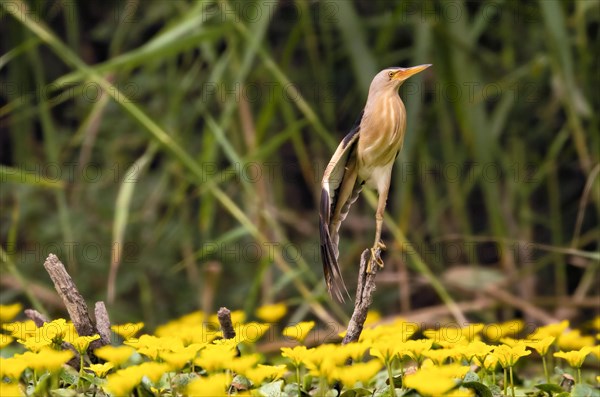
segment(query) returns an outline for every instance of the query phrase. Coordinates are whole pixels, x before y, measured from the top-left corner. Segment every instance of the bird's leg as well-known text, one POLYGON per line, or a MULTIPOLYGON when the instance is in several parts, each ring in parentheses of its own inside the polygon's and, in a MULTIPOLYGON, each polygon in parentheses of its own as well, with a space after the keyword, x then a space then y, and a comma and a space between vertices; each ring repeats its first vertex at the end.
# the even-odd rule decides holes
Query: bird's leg
POLYGON ((381 235, 383 223, 383 216, 385 209, 388 193, 388 189, 386 189, 382 192, 380 192, 378 200, 378 206, 376 212, 376 228, 374 244, 371 249, 371 257, 368 263, 367 268, 367 272, 370 273, 371 271, 371 266, 373 262, 382 268, 384 264, 378 251, 385 250, 386 246, 381 240, 381 235))

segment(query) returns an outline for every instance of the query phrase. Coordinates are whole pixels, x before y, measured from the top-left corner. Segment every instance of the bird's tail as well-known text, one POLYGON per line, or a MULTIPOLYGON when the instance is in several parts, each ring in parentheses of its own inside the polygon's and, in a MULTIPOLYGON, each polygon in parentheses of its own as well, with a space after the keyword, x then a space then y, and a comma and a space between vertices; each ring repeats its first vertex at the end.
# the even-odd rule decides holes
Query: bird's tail
POLYGON ((327 222, 326 223, 321 215, 319 224, 320 234, 320 239, 321 243, 320 248, 324 274, 326 283, 330 296, 334 296, 338 301, 343 302, 345 301, 344 292, 350 299, 350 296, 344 282, 338 262, 337 257, 338 256, 334 249, 334 244, 332 240, 327 222))

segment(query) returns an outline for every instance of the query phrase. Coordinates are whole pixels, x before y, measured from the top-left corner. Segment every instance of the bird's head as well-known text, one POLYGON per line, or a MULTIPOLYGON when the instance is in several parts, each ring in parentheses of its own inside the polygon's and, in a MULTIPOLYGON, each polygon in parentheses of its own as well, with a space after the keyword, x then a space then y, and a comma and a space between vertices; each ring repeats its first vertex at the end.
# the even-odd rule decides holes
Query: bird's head
POLYGON ((397 90, 399 86, 411 76, 420 72, 431 66, 431 64, 425 64, 408 68, 395 67, 387 68, 379 72, 374 78, 370 87, 370 91, 380 92, 384 90, 397 90))

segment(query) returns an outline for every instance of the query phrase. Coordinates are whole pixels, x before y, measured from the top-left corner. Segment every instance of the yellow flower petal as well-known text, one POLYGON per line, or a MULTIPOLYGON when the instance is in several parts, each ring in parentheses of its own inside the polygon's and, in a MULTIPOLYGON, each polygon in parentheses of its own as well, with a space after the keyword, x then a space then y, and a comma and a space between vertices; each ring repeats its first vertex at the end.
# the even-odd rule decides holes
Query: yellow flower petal
POLYGON ((116 366, 119 366, 127 361, 132 356, 135 351, 134 349, 128 346, 121 346, 117 347, 109 345, 98 348, 93 353, 100 358, 113 364, 116 366))
POLYGON ((85 368, 91 370, 96 376, 101 377, 105 377, 106 375, 114 366, 112 363, 108 362, 101 364, 92 364, 85 368))
POLYGON ((575 350, 566 352, 558 352, 554 353, 554 357, 557 357, 565 359, 571 367, 576 368, 580 368, 588 355, 592 352, 592 347, 586 346, 579 350, 575 350))
POLYGON ((15 304, 5 305, 0 305, 0 323, 5 323, 11 321, 16 315, 20 313, 22 309, 22 305, 19 303, 13 303, 15 304))
POLYGON ((136 323, 129 323, 118 325, 112 325, 111 330, 126 340, 135 337, 138 332, 144 327, 144 322, 138 322, 136 323))
POLYGON ((281 319, 287 312, 287 306, 283 303, 278 303, 276 304, 265 305, 258 308, 255 313, 257 317, 266 322, 274 323, 281 319))
POLYGON ((315 327, 315 321, 306 321, 304 322, 300 322, 296 324, 285 327, 282 333, 286 337, 294 339, 302 343, 311 330, 315 327))
POLYGON ((197 397, 219 397, 228 395, 227 391, 229 379, 229 376, 225 374, 214 374, 216 375, 211 375, 205 378, 200 378, 189 383, 186 388, 187 395, 197 397))

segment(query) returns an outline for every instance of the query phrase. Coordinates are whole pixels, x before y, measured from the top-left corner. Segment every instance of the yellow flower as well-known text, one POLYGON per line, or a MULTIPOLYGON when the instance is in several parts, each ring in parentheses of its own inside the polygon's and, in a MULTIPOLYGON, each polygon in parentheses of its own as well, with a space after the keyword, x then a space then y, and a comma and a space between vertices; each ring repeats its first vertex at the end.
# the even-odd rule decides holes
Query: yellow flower
POLYGON ((244 372, 245 377, 252 381, 254 385, 259 385, 266 380, 271 381, 276 380, 280 378, 284 375, 287 370, 286 365, 274 365, 276 366, 258 364, 257 368, 250 368, 244 372))
POLYGON ((36 337, 40 340, 49 340, 53 343, 61 343, 67 334, 68 331, 73 331, 73 328, 68 325, 65 319, 60 318, 47 323, 46 323, 41 327, 36 330, 36 337))
POLYGON ((562 322, 558 323, 551 324, 540 327, 536 329, 533 334, 528 336, 528 339, 539 339, 543 338, 547 336, 553 336, 558 339, 561 334, 569 327, 569 320, 563 320, 562 322))
POLYGON ((136 323, 129 323, 118 325, 112 325, 111 330, 120 336, 124 339, 127 340, 134 337, 144 326, 144 322, 138 322, 136 323))
POLYGON ((20 313, 22 309, 22 305, 19 303, 13 303, 15 304, 5 305, 0 305, 0 323, 5 323, 11 321, 16 315, 20 313))
POLYGON ((12 397, 16 397, 25 396, 25 395, 18 383, 5 383, 0 381, 0 396, 12 397))
POLYGON ((224 374, 217 374, 194 380, 187 385, 186 389, 187 395, 197 397, 219 397, 228 395, 227 391, 229 379, 228 375, 224 374))
POLYGON ((200 356, 194 360, 194 363, 209 372, 225 368, 226 364, 232 361, 237 354, 234 343, 222 343, 220 344, 215 344, 207 345, 206 348, 201 351, 200 356))
POLYGON ((454 357, 458 352, 454 349, 440 349, 424 351, 422 355, 432 360, 435 364, 439 366, 443 365, 445 361, 449 358, 454 357))
POLYGON ((369 348, 368 344, 361 342, 354 342, 339 346, 338 351, 343 356, 344 362, 347 358, 351 358, 354 362, 361 361, 363 357, 365 352, 369 348))
POLYGON ((302 343, 305 339, 309 332, 313 329, 315 325, 315 321, 304 321, 284 328, 282 334, 288 338, 292 338, 302 343))
POLYGON ((329 344, 323 344, 314 348, 308 349, 306 359, 304 360, 304 364, 311 363, 319 365, 326 360, 331 360, 335 364, 342 365, 345 361, 345 356, 338 354, 339 345, 329 344))
POLYGON ((256 365, 256 363, 260 360, 260 356, 257 354, 252 354, 243 356, 239 357, 236 357, 224 366, 236 373, 244 373, 256 365))
MULTIPOLYGON (((194 343, 200 343, 202 344, 211 342, 220 335, 220 328, 215 314, 213 323, 207 321, 205 313, 201 311, 196 311, 160 326, 155 330, 155 335, 159 337, 177 337, 186 345, 194 343)), ((233 315, 237 312, 232 312, 232 321, 237 324, 237 320, 233 315)))
POLYGON ((130 394, 133 389, 140 383, 144 375, 145 374, 140 373, 138 366, 131 366, 116 372, 107 376, 105 388, 116 396, 126 396, 130 394))
POLYGON ((193 360, 196 356, 199 350, 203 348, 203 346, 199 344, 193 344, 189 346, 179 349, 175 351, 164 351, 159 353, 159 356, 162 360, 171 365, 174 370, 178 370, 182 369, 185 365, 193 360))
POLYGON ((381 340, 383 341, 374 342, 371 348, 369 354, 381 360, 385 364, 389 363, 392 360, 402 351, 400 347, 402 343, 395 343, 388 340, 381 340))
POLYGON ((24 340, 20 339, 16 341, 21 344, 28 350, 34 352, 39 352, 41 349, 49 347, 53 342, 49 339, 39 339, 35 336, 31 336, 24 340))
POLYGON ((492 354, 488 354, 482 362, 479 358, 475 358, 477 365, 482 366, 486 371, 490 372, 495 371, 496 368, 498 363, 498 357, 492 354))
POLYGON ((100 336, 97 334, 90 336, 79 336, 74 339, 70 342, 78 353, 83 355, 84 354, 85 354, 91 342, 100 339, 100 336))
POLYGON ((403 346, 404 355, 408 356, 420 364, 424 358, 424 353, 432 348, 433 341, 429 339, 421 339, 419 340, 410 340, 405 342, 403 346))
POLYGON ((446 348, 451 347, 458 345, 464 345, 468 343, 468 338, 464 336, 460 328, 448 327, 443 327, 437 330, 429 329, 422 332, 428 338, 432 340, 436 344, 446 348))
POLYGON ((17 354, 12 357, 8 358, 0 357, 0 379, 5 378, 5 377, 14 380, 18 380, 27 367, 27 363, 22 354, 17 354))
POLYGON ((14 338, 8 335, 2 334, 0 334, 0 349, 1 349, 7 346, 13 342, 14 340, 14 338))
POLYGON ((370 310, 367 312, 367 316, 365 320, 364 325, 366 327, 374 325, 380 321, 381 319, 381 315, 378 311, 370 310))
POLYGON ((69 350, 63 351, 59 351, 48 348, 44 348, 37 353, 27 357, 27 363, 30 368, 37 370, 46 370, 50 372, 56 372, 62 369, 62 366, 70 360, 74 356, 73 352, 69 350))
POLYGON ((237 343, 247 343, 251 344, 257 342, 265 333, 270 327, 270 324, 266 324, 255 322, 250 322, 236 327, 236 335, 235 339, 237 343))
POLYGON ((449 365, 428 367, 420 370, 413 374, 404 376, 403 385, 406 387, 416 389, 420 394, 428 396, 440 396, 456 386, 457 380, 463 377, 470 368, 456 364, 449 365))
POLYGON ((125 341, 124 344, 135 348, 140 353, 154 360, 156 360, 161 352, 166 351, 176 351, 184 347, 181 339, 174 337, 167 336, 159 337, 144 334, 137 338, 131 338, 125 341))
POLYGON ((134 349, 128 346, 121 346, 117 347, 109 345, 98 348, 94 352, 95 355, 104 360, 110 362, 116 366, 120 366, 128 360, 134 352, 134 349))
POLYGON ((599 361, 600 359, 600 345, 597 345, 592 348, 592 354, 594 354, 599 361))
POLYGON ((146 377, 155 383, 158 382, 165 373, 170 371, 171 367, 167 363, 148 362, 144 362, 137 366, 140 373, 142 377, 146 377))
POLYGON ((333 381, 335 378, 337 368, 334 359, 331 357, 326 357, 319 361, 306 361, 305 363, 306 367, 311 375, 325 379, 329 382, 333 381))
POLYGON ((494 347, 487 344, 481 341, 473 341, 467 345, 458 347, 457 348, 468 362, 471 362, 474 357, 478 358, 481 363, 488 354, 492 351, 494 347))
MULTIPOLYGON (((394 321, 392 324, 380 325, 373 328, 365 328, 361 334, 359 341, 362 342, 368 342, 379 341, 383 339, 391 339, 402 342, 408 340, 419 328, 418 324, 407 322, 400 318, 394 321)), ((340 334, 341 337, 345 336, 345 332, 340 334)))
POLYGON ((381 364, 376 360, 372 360, 365 363, 356 363, 350 366, 341 368, 337 367, 334 373, 334 377, 340 381, 344 385, 349 388, 354 386, 357 382, 361 382, 362 384, 366 384, 382 369, 381 364))
POLYGON ((282 356, 289 359, 293 365, 297 367, 301 365, 309 356, 308 349, 304 346, 297 346, 292 348, 283 347, 281 348, 282 356))
POLYGON ((34 335, 37 329, 37 327, 32 320, 27 320, 23 322, 15 322, 2 325, 2 329, 8 332, 13 338, 25 340, 30 336, 34 335))
POLYGON ((258 308, 255 313, 257 317, 266 322, 270 322, 274 323, 281 319, 287 312, 287 306, 283 303, 279 303, 275 304, 265 305, 258 308))
POLYGON ((584 361, 587 356, 593 349, 587 345, 579 350, 575 350, 567 352, 555 352, 553 356, 565 359, 571 367, 576 368, 580 368, 583 364, 584 361))
POLYGON ((532 340, 526 340, 525 342, 526 346, 530 347, 537 351, 540 356, 543 356, 547 354, 549 348, 555 340, 555 337, 551 336, 548 336, 542 339, 532 340))
POLYGON ((509 346, 505 345, 496 346, 492 354, 497 357, 498 361, 503 368, 507 368, 512 367, 516 364, 520 357, 526 356, 532 353, 530 352, 532 351, 526 350, 526 345, 522 342, 513 346, 509 346))
POLYGON ((85 368, 91 370, 96 376, 101 377, 105 377, 106 375, 114 366, 112 363, 108 362, 101 364, 92 364, 85 368))
POLYGON ((593 336, 587 336, 581 335, 580 330, 573 330, 567 333, 563 333, 558 341, 558 345, 561 350, 565 351, 574 350, 578 350, 586 346, 594 346, 595 341, 593 336))
POLYGON ((503 323, 493 324, 489 324, 484 327, 483 332, 484 336, 490 341, 495 342, 499 341, 502 338, 509 336, 513 336, 517 334, 523 330, 524 326, 524 322, 521 320, 511 320, 503 323))

